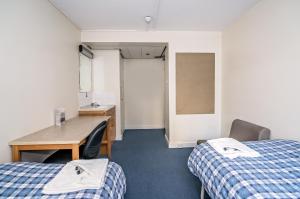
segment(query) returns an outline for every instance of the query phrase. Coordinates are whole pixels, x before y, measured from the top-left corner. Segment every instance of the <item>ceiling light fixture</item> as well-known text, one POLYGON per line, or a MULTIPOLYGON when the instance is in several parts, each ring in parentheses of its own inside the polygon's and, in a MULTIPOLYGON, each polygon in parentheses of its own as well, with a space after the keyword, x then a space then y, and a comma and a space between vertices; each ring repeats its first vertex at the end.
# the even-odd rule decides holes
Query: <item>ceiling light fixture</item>
POLYGON ((150 24, 152 20, 152 17, 150 16, 145 16, 144 19, 147 24, 150 24))

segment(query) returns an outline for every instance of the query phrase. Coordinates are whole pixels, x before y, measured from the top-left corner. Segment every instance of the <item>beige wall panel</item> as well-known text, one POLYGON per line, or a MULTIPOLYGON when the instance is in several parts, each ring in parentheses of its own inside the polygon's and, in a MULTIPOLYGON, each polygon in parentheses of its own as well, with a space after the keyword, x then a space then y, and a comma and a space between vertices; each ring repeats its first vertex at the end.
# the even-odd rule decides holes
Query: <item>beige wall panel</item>
POLYGON ((215 100, 215 53, 176 53, 176 114, 212 114, 215 112, 215 108, 214 104, 215 100))

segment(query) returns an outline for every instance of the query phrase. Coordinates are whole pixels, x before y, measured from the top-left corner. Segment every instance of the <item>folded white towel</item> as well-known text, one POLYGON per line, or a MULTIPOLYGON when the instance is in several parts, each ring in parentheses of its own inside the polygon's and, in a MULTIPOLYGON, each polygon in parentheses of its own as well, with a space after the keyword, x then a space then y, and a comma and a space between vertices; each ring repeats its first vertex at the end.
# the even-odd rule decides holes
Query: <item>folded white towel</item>
POLYGON ((58 194, 70 192, 77 191, 84 189, 97 189, 101 188, 104 184, 104 180, 107 167, 108 163, 108 159, 94 159, 90 160, 75 160, 70 162, 66 164, 58 174, 49 182, 45 185, 42 191, 43 194, 58 194))
POLYGON ((244 144, 232 138, 218 138, 220 139, 215 139, 209 140, 207 141, 209 145, 213 147, 216 151, 225 157, 227 157, 231 159, 238 157, 259 157, 260 155, 259 153, 254 150, 250 148, 244 144))

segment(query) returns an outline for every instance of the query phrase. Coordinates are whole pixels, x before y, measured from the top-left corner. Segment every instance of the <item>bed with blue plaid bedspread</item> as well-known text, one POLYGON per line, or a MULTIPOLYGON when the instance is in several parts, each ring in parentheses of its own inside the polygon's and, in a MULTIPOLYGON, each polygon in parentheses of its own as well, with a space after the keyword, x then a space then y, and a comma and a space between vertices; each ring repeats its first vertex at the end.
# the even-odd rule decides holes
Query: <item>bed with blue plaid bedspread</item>
POLYGON ((188 161, 188 167, 193 174, 199 178, 211 198, 242 199, 246 198, 250 199, 259 198, 300 198, 300 142, 287 140, 266 140, 264 141, 258 141, 244 142, 244 144, 260 153, 262 157, 252 158, 239 157, 232 160, 224 157, 215 151, 210 145, 206 143, 196 146, 190 155, 188 161))
POLYGON ((64 165, 60 164, 49 164, 35 163, 21 162, 19 163, 10 163, 0 164, 0 198, 30 198, 53 199, 70 198, 75 199, 79 198, 92 199, 119 199, 123 198, 126 191, 126 181, 125 176, 121 167, 117 164, 113 162, 109 162, 106 173, 104 186, 100 189, 89 189, 63 194, 46 195, 41 193, 43 186, 53 178, 55 177, 57 173, 61 170, 64 165))

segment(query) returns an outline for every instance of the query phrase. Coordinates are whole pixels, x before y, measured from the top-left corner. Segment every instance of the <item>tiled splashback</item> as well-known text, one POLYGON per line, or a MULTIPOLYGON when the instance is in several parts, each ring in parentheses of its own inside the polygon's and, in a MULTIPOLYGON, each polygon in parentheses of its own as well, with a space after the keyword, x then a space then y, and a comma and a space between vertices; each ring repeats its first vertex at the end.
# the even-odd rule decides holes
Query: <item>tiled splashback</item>
POLYGON ((92 103, 93 101, 93 94, 92 92, 88 92, 86 93, 78 93, 79 105, 80 107, 88 105, 92 103))
POLYGON ((100 92, 102 93, 94 91, 93 94, 93 101, 98 103, 98 104, 102 105, 117 104, 116 97, 113 93, 105 92, 100 92))
POLYGON ((106 105, 115 104, 117 103, 116 98, 116 97, 113 93, 105 92, 100 93, 93 91, 95 92, 81 93, 78 94, 79 104, 80 107, 84 106, 89 105, 93 102, 95 102, 101 105, 106 105))

